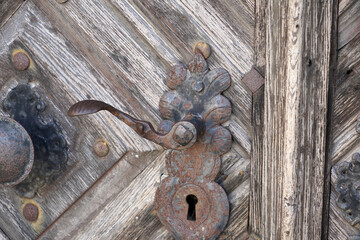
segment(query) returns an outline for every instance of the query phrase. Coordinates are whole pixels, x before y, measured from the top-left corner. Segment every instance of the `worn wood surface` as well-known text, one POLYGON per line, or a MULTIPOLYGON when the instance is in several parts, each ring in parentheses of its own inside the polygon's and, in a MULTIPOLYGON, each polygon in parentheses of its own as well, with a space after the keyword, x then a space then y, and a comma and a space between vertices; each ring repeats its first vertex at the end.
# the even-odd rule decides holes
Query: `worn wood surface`
POLYGON ((1 229, 0 230, 0 239, 3 240, 9 240, 9 239, 1 229))
MULTIPOLYGON (((341 14, 339 21, 339 41, 343 39, 342 45, 339 45, 338 56, 338 62, 335 71, 335 76, 333 104, 330 142, 331 146, 330 166, 334 166, 345 161, 351 161, 352 154, 360 151, 360 135, 356 130, 357 119, 360 114, 360 78, 358 73, 360 72, 360 36, 359 32, 354 32, 350 35, 349 32, 355 30, 356 26, 360 26, 360 21, 359 2, 355 0, 341 0, 340 5, 339 14, 341 14), (343 31, 340 31, 340 26, 343 26, 343 31)), ((352 236, 359 236, 360 232, 346 221, 343 216, 343 211, 338 207, 336 202, 338 195, 334 188, 337 177, 336 172, 332 169, 331 176, 331 188, 329 218, 329 229, 328 238, 336 240, 347 239, 352 236)))
POLYGON ((331 40, 332 14, 332 1, 289 1, 269 1, 267 6, 266 61, 264 135, 264 156, 262 176, 262 216, 263 226, 261 236, 264 239, 321 239, 321 227, 323 198, 327 101, 331 40))
MULTIPOLYGON (((262 222, 263 224, 262 215, 262 173, 263 169, 262 165, 263 159, 263 135, 264 113, 264 87, 260 87, 253 95, 252 121, 253 129, 251 163, 250 186, 249 225, 248 229, 252 236, 258 238, 261 236, 262 222)), ((266 1, 258 0, 256 2, 256 17, 255 40, 255 61, 254 66, 263 77, 265 72, 266 42, 266 1)))
POLYGON ((113 239, 172 239, 171 234, 163 228, 153 211, 153 197, 161 174, 164 170, 164 149, 139 137, 130 129, 106 112, 82 118, 68 118, 65 114, 70 105, 77 101, 89 98, 103 100, 134 116, 157 124, 160 119, 158 103, 163 92, 168 90, 163 82, 170 66, 179 62, 186 62, 191 58, 193 45, 198 41, 208 41, 214 50, 209 60, 210 68, 224 67, 232 75, 232 88, 225 93, 232 103, 234 115, 224 125, 232 132, 235 143, 231 151, 224 158, 224 163, 217 181, 228 191, 231 207, 230 221, 221 238, 228 239, 243 239, 247 237, 250 158, 251 148, 251 122, 252 100, 251 93, 241 81, 242 76, 251 69, 253 63, 254 1, 225 1, 221 2, 213 1, 203 3, 192 1, 69 1, 63 5, 52 1, 33 0, 25 2, 1 29, 0 46, 0 102, 18 82, 29 82, 48 104, 44 117, 52 117, 57 120, 70 147, 67 169, 55 183, 41 190, 34 199, 19 199, 11 189, 0 190, 0 227, 10 239, 49 239, 98 238, 113 239), (33 65, 24 72, 15 71, 10 60, 11 51, 16 48, 24 49, 32 59, 33 65), (41 217, 36 223, 29 223, 22 217, 21 206, 30 201, 38 204, 41 210, 41 217), (99 138, 103 138, 110 144, 110 154, 104 158, 99 158, 92 152, 92 143, 99 138))
POLYGON ((22 0, 0 0, 0 28, 4 25, 11 16, 20 6, 24 1, 22 0))
POLYGON ((339 14, 339 19, 338 32, 339 30, 338 39, 338 48, 340 49, 346 45, 348 43, 360 33, 360 1, 354 0, 350 1, 347 2, 342 4, 345 5, 341 10, 342 10, 340 16, 339 14))

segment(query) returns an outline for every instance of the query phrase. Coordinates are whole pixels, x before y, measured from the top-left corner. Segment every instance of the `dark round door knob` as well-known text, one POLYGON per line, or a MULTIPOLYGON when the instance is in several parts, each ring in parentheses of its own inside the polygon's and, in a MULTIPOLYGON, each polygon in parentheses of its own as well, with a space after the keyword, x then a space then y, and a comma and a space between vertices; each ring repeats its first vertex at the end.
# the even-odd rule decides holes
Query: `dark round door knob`
POLYGON ((27 132, 19 123, 12 119, 4 116, 0 116, 0 187, 9 186, 13 186, 19 183, 25 179, 28 175, 31 170, 33 164, 34 158, 34 150, 32 140, 27 132))

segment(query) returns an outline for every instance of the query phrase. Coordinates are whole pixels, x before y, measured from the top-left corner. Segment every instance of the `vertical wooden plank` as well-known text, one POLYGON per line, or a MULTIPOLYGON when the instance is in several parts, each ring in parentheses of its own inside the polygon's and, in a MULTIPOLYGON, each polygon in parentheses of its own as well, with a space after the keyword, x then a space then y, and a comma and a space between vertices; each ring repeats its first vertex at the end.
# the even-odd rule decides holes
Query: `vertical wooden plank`
MULTIPOLYGON (((252 151, 251 156, 250 191, 249 218, 249 223, 248 230, 250 234, 255 237, 259 237, 261 233, 261 225, 262 221, 261 214, 262 192, 262 172, 263 144, 263 131, 264 109, 264 87, 262 87, 253 94, 252 120, 253 132, 252 151)), ((260 74, 264 75, 265 68, 266 40, 266 24, 265 20, 266 12, 266 4, 264 0, 257 0, 255 6, 255 15, 256 19, 255 32, 255 67, 259 72, 260 74)))
POLYGON ((328 92, 333 5, 331 0, 321 1, 272 0, 267 5, 266 46, 266 67, 264 129, 264 148, 262 190, 262 211, 261 215, 263 223, 262 238, 267 239, 321 239, 325 156, 327 108, 328 92))
POLYGON ((331 219, 330 219, 329 215, 331 204, 330 200, 331 190, 331 173, 333 149, 334 144, 332 140, 334 137, 334 132, 332 129, 334 125, 334 117, 335 98, 336 72, 336 68, 338 64, 338 24, 340 11, 339 9, 341 0, 333 0, 332 19, 332 25, 330 49, 330 57, 329 80, 328 102, 327 119, 327 140, 325 157, 324 176, 323 208, 322 219, 322 230, 321 235, 322 239, 329 239, 330 223, 331 219))

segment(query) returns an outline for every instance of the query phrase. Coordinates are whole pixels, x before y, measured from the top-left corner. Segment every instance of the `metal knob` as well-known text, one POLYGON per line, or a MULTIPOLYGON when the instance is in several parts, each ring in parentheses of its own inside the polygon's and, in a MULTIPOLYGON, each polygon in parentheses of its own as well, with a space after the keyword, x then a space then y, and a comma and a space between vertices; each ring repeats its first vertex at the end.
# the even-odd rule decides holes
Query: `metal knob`
POLYGON ((0 187, 9 186, 13 186, 21 182, 27 177, 31 170, 34 160, 34 150, 32 140, 27 132, 19 123, 12 119, 4 116, 0 116, 0 187))

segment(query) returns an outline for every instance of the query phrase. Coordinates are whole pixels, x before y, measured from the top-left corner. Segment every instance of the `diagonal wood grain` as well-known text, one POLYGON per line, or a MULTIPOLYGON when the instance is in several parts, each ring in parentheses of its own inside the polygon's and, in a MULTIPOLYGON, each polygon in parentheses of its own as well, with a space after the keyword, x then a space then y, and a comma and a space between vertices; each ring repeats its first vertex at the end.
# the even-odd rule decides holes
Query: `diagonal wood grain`
POLYGON ((16 10, 20 7, 23 2, 22 0, 1 0, 0 5, 0 29, 2 28, 5 23, 9 20, 16 10))
MULTIPOLYGON (((347 161, 350 161, 353 154, 360 151, 360 135, 356 130, 357 120, 360 113, 359 103, 360 89, 360 80, 359 76, 360 68, 360 51, 359 47, 360 41, 360 34, 348 35, 346 40, 338 52, 338 63, 336 69, 336 83, 334 92, 334 98, 333 117, 331 129, 332 136, 331 140, 332 152, 330 162, 331 166, 347 161)), ((344 219, 342 210, 338 207, 336 202, 338 195, 333 186, 336 184, 337 175, 332 168, 331 177, 331 183, 332 185, 330 199, 329 222, 329 239, 333 240, 348 239, 349 237, 359 235, 359 231, 353 227, 344 219)), ((354 9, 358 8, 358 1, 350 1, 344 0, 340 2, 340 12, 343 16, 339 18, 339 28, 343 25, 343 32, 339 32, 339 39, 345 39, 344 35, 344 31, 352 31, 353 24, 359 24, 360 22, 356 19, 359 15, 358 11, 354 12, 354 9)))
POLYGON ((9 239, 1 229, 0 230, 0 239, 3 240, 9 240, 9 239))
MULTIPOLYGON (((345 10, 341 12, 339 16, 338 35, 338 49, 341 49, 343 47, 358 35, 360 34, 360 1, 349 1, 345 10)), ((342 5, 341 1, 340 3, 340 7, 342 5)))
POLYGON ((338 52, 338 63, 336 73, 337 84, 335 89, 332 133, 333 131, 332 148, 332 165, 336 164, 340 159, 356 145, 360 142, 360 137, 355 130, 355 127, 357 123, 357 119, 360 114, 360 106, 358 103, 360 100, 360 84, 358 72, 360 72, 360 51, 359 47, 360 41, 360 34, 338 52))
POLYGON ((145 169, 147 164, 153 162, 159 157, 163 160, 163 154, 159 154, 156 152, 140 153, 128 153, 110 169, 94 184, 73 204, 41 234, 40 239, 70 239, 78 230, 84 226, 106 206, 107 202, 114 198, 116 194, 120 192, 124 189, 145 169))

